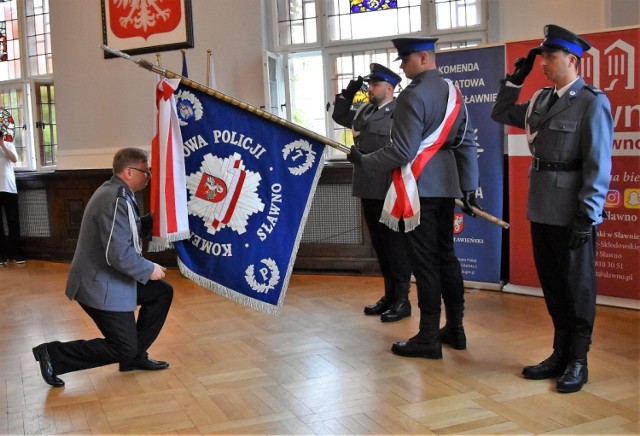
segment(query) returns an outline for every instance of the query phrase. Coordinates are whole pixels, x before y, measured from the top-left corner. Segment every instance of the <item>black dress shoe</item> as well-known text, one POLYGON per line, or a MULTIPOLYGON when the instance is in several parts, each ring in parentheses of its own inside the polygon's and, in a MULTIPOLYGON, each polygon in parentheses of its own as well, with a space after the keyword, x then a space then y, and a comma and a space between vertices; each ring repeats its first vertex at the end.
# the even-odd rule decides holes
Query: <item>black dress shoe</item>
POLYGON ((119 367, 119 371, 124 372, 135 370, 142 370, 151 371, 167 369, 169 367, 169 363, 164 361, 159 361, 149 358, 137 361, 133 361, 125 363, 120 363, 119 367))
POLYGON ((456 350, 466 350, 466 337, 463 326, 453 327, 449 325, 445 325, 442 329, 439 330, 439 334, 441 343, 449 345, 456 350))
POLYGON ((47 349, 46 344, 40 344, 32 349, 35 360, 39 362, 40 366, 40 370, 43 378, 45 382, 53 387, 61 387, 65 385, 65 382, 57 377, 54 370, 52 362, 47 349))
POLYGON ((588 376, 587 359, 575 359, 570 362, 562 375, 557 382, 557 391, 563 393, 571 393, 580 391, 584 384, 588 382, 588 376))
POLYGON ((414 337, 405 342, 395 342, 392 346, 391 350, 394 354, 405 357, 421 357, 429 359, 442 359, 442 348, 440 342, 427 342, 421 341, 415 337, 414 337))
POLYGON ((552 355, 537 365, 529 366, 524 367, 522 371, 524 378, 534 380, 539 380, 560 377, 564 372, 567 367, 567 360, 554 352, 552 355))
POLYGON ((365 306, 364 311, 365 315, 380 315, 391 307, 393 301, 385 296, 384 296, 373 305, 369 305, 365 306))
POLYGON ((398 301, 394 302, 390 308, 381 314, 381 322, 395 322, 400 320, 406 317, 411 315, 411 306, 410 301, 406 300, 404 301, 398 301))

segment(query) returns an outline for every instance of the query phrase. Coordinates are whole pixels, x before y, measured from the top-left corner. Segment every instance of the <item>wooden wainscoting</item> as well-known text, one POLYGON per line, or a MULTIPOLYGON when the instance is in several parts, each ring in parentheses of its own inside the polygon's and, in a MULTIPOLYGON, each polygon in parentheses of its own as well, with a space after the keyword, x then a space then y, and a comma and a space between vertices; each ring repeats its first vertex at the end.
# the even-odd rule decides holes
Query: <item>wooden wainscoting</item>
MULTIPOLYGON (((361 217, 359 200, 351 196, 351 166, 347 164, 327 164, 324 169, 311 207, 295 265, 297 272, 341 272, 377 275, 379 270, 369 236, 361 217)), ((69 262, 73 256, 84 209, 93 192, 112 175, 111 169, 58 171, 47 173, 18 173, 17 178, 20 204, 21 230, 25 255, 29 259, 69 262)), ((176 266, 176 257, 173 249, 158 253, 145 253, 146 257, 166 266, 176 266)), ((138 202, 144 212, 149 210, 149 188, 137 195, 138 202)))

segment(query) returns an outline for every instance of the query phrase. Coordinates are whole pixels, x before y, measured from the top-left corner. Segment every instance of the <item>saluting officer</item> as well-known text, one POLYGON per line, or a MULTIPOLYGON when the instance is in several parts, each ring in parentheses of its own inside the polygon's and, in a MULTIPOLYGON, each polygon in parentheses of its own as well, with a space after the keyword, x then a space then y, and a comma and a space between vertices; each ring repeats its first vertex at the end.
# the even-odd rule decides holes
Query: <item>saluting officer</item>
MULTIPOLYGON (((404 245, 402 233, 395 232, 380 222, 385 196, 391 183, 390 171, 368 174, 360 166, 354 166, 352 180, 352 195, 361 199, 362 212, 370 235, 384 281, 384 296, 372 305, 365 306, 364 313, 368 315, 381 315, 381 322, 395 322, 411 315, 411 306, 409 300, 411 270, 404 245)), ((364 154, 373 152, 389 144, 392 117, 395 108, 394 89, 401 80, 400 76, 388 68, 378 63, 370 63, 370 75, 350 81, 346 89, 336 96, 332 118, 339 124, 348 128, 352 128, 355 145, 364 154), (368 82, 368 92, 369 103, 361 105, 356 111, 352 107, 352 102, 357 91, 361 89, 363 82, 368 82)))
POLYGON ((557 390, 561 392, 577 392, 588 381, 587 354, 590 347, 595 315, 596 288, 595 263, 597 226, 603 219, 605 198, 610 181, 613 126, 609 100, 602 91, 585 83, 578 73, 581 57, 592 47, 585 39, 559 26, 547 25, 544 29, 545 38, 540 46, 532 48, 527 57, 517 59, 514 71, 501 82, 492 116, 495 121, 525 129, 531 153, 533 157, 530 170, 527 215, 530 221, 534 259, 548 311, 554 326, 553 354, 537 365, 526 366, 522 372, 526 379, 545 379, 558 377, 557 390), (536 92, 528 102, 517 104, 523 82, 539 53, 544 74, 554 84, 536 92))

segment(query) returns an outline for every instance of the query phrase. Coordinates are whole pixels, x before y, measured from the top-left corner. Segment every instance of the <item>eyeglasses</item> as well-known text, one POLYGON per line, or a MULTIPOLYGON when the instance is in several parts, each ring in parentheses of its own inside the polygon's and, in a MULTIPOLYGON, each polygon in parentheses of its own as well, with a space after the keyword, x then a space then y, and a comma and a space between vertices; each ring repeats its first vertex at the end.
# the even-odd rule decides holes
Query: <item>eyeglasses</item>
POLYGON ((152 175, 151 170, 152 169, 147 170, 143 170, 138 168, 132 167, 126 167, 129 169, 135 170, 141 172, 145 174, 147 178, 151 178, 152 175))

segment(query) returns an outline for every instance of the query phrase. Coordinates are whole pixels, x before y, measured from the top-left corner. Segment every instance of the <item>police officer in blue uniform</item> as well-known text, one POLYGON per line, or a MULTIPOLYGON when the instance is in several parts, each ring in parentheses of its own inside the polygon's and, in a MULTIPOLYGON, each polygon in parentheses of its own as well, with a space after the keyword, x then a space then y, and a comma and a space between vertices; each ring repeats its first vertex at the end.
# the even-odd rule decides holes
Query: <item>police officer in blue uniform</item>
MULTIPOLYGON (((367 174, 360 166, 353 166, 352 195, 361 199, 361 208, 378 261, 384 281, 385 294, 375 304, 365 306, 364 313, 368 315, 381 315, 381 322, 396 322, 412 314, 408 296, 410 289, 411 271, 401 233, 395 232, 380 222, 385 196, 391 183, 391 172, 382 172, 375 174, 367 174)), ((364 154, 376 151, 389 143, 392 117, 395 108, 394 89, 401 80, 400 76, 381 64, 371 63, 370 74, 364 78, 360 77, 351 81, 345 90, 336 96, 332 118, 339 124, 348 128, 352 128, 355 146, 364 154), (357 110, 353 109, 352 102, 357 91, 361 89, 363 82, 369 82, 368 91, 369 103, 361 105, 357 110)))
POLYGON ((44 381, 54 387, 62 387, 65 383, 57 375, 97 367, 118 362, 120 371, 166 369, 170 364, 149 358, 147 351, 162 329, 172 301, 173 287, 164 280, 166 269, 142 256, 141 237, 146 233, 150 234, 152 218, 149 214, 141 218, 133 194, 145 188, 151 176, 146 152, 136 148, 125 148, 117 151, 113 161, 113 176, 96 190, 87 204, 82 221, 77 246, 70 269, 66 292, 69 299, 76 300, 98 327, 105 338, 64 342, 56 341, 41 344, 33 348, 34 357, 39 363, 44 381), (134 312, 140 306, 137 319, 134 312))
POLYGON ((597 226, 603 219, 605 198, 610 181, 613 126, 609 100, 601 90, 587 84, 578 74, 579 61, 591 46, 585 39, 559 26, 547 25, 544 30, 545 38, 540 46, 532 48, 526 58, 518 58, 514 71, 501 82, 492 116, 495 121, 525 129, 532 158, 529 176, 527 216, 530 221, 534 259, 548 311, 554 326, 553 354, 539 364, 523 367, 523 376, 528 379, 557 378, 557 391, 562 392, 578 392, 588 380, 587 353, 590 347, 595 315, 596 287, 595 264, 597 226), (523 82, 532 68, 537 55, 541 56, 541 65, 545 75, 553 84, 538 91, 525 103, 517 103, 523 82))
MULTIPOLYGON (((402 356, 442 359, 442 342, 460 350, 466 348, 466 338, 462 322, 464 306, 464 287, 460 264, 454 252, 453 229, 455 198, 463 198, 465 212, 472 213, 471 206, 477 206, 475 195, 478 183, 477 147, 463 102, 444 145, 427 161, 416 181, 419 195, 419 224, 405 235, 410 262, 416 281, 420 314, 420 325, 418 334, 408 340, 394 343, 391 351, 402 356), (445 304, 446 324, 443 329, 439 329, 441 310, 441 297, 445 304)), ((386 172, 413 162, 417 156, 422 142, 433 134, 443 122, 448 110, 448 101, 452 87, 444 80, 436 65, 435 44, 437 38, 428 37, 394 38, 393 43, 402 62, 400 67, 412 82, 398 95, 392 124, 390 144, 375 152, 363 155, 355 146, 346 157, 368 173, 386 172)), ((400 221, 400 230, 406 230, 407 221, 400 221)))

